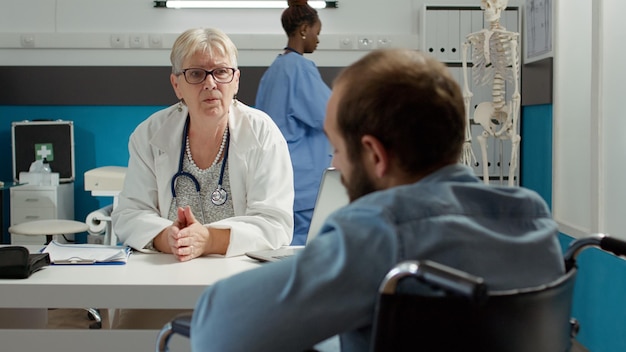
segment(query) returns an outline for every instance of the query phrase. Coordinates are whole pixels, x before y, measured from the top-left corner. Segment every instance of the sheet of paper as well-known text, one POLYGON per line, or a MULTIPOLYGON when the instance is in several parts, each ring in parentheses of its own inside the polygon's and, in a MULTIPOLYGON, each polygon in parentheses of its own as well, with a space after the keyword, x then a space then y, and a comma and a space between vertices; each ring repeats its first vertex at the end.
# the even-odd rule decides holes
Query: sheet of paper
POLYGON ((52 240, 43 251, 43 253, 49 253, 50 259, 53 264, 76 264, 121 263, 126 263, 131 251, 130 247, 122 246, 111 246, 88 244, 62 244, 52 240))

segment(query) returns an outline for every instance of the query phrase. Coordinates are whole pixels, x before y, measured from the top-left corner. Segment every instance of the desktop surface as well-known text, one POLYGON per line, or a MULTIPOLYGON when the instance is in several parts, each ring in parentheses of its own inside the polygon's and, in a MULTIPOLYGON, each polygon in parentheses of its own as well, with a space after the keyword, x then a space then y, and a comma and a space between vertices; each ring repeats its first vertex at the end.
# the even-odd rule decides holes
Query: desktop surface
MULTIPOLYGON (((129 258, 126 265, 50 265, 24 279, 0 279, 0 290, 2 294, 0 308, 82 308, 87 307, 157 309, 193 309, 198 298, 207 287, 219 280, 260 266, 259 262, 243 256, 229 258, 217 257, 200 257, 187 262, 178 262, 172 254, 150 254, 135 252, 129 258)), ((104 329, 0 329, 0 338, 3 352, 42 350, 72 352, 140 351, 153 350, 159 330, 104 329)), ((182 338, 176 350, 189 350, 189 341, 182 338)), ((40 246, 26 246, 32 253, 41 250, 40 246)))
MULTIPOLYGON (((3 293, 3 297, 0 301, 0 308, 76 308, 89 307, 136 308, 192 309, 199 295, 209 286, 219 280, 259 266, 258 262, 244 256, 228 258, 218 257, 200 257, 187 262, 178 262, 172 254, 150 254, 135 252, 130 255, 127 265, 50 265, 33 274, 27 279, 18 280, 0 279, 0 289, 3 293)), ((40 250, 38 246, 28 246, 31 253, 40 250)))

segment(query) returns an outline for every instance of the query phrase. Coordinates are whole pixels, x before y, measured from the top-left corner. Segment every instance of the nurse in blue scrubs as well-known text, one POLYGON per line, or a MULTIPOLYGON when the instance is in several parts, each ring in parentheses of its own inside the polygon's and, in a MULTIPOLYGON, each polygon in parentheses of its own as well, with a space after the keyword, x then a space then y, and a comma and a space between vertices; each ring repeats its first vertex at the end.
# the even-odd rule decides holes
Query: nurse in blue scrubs
POLYGON ((314 52, 319 42, 318 37, 321 30, 321 23, 317 11, 307 4, 307 0, 290 0, 281 17, 282 25, 288 37, 287 45, 270 66, 261 79, 256 98, 255 107, 268 113, 278 126, 288 143, 294 174, 295 199, 294 204, 294 225, 293 245, 300 245, 305 243, 322 174, 325 168, 331 165, 331 153, 330 146, 323 129, 326 105, 330 95, 330 89, 323 80, 315 63, 302 55, 314 52))

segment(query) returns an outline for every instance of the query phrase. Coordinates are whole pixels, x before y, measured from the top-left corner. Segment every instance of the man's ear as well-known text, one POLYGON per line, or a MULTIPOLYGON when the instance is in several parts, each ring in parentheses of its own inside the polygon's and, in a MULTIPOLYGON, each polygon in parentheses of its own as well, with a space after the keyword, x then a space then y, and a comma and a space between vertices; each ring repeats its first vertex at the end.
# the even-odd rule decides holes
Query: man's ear
POLYGON ((388 171, 390 163, 388 152, 382 144, 376 137, 369 135, 364 135, 361 139, 363 150, 362 158, 364 162, 369 169, 372 170, 377 178, 382 178, 388 171))

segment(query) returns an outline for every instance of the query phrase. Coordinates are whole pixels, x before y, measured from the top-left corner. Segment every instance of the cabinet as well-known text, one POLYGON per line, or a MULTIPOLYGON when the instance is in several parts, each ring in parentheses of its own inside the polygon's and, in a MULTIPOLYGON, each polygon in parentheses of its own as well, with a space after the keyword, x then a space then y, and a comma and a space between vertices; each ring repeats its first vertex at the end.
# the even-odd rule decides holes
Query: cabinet
MULTIPOLYGON (((24 185, 10 188, 11 226, 30 221, 49 219, 74 219, 74 182, 69 183, 64 183, 54 186, 24 185)), ((45 236, 27 236, 11 234, 11 244, 16 245, 45 244, 46 239, 45 236)))

